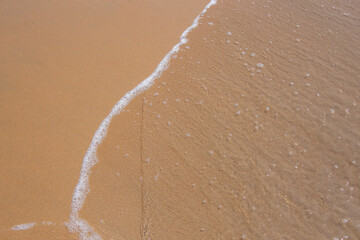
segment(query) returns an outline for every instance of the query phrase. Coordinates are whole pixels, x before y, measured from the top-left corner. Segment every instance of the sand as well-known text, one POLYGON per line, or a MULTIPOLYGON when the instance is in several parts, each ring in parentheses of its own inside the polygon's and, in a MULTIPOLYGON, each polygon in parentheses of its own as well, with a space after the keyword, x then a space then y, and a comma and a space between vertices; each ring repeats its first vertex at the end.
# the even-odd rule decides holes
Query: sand
MULTIPOLYGON (((360 239, 359 149, 360 143, 359 79, 360 75, 359 3, 354 1, 220 1, 205 14, 198 27, 189 34, 189 41, 171 61, 170 66, 150 89, 138 96, 112 121, 107 135, 97 152, 99 162, 93 167, 90 179, 91 190, 79 215, 104 239, 360 239)), ((119 98, 150 74, 163 57, 177 42, 179 36, 206 4, 200 1, 164 3, 158 0, 157 5, 129 3, 119 6, 91 3, 63 3, 62 7, 51 4, 61 21, 48 22, 23 19, 30 26, 44 25, 50 32, 53 23, 69 22, 65 30, 72 31, 75 41, 68 35, 53 35, 54 47, 20 57, 20 46, 25 47, 16 34, 5 42, 14 46, 0 49, 8 52, 7 65, 0 65, 0 71, 18 80, 18 84, 2 81, 1 120, 4 133, 1 138, 2 165, 1 196, 9 196, 1 200, 1 235, 9 239, 78 239, 77 234, 70 234, 62 223, 67 221, 72 191, 77 182, 82 158, 98 125, 119 98), (37 221, 40 226, 24 231, 10 231, 11 225, 37 221), (63 14, 70 8, 75 21, 63 14), (42 61, 33 61, 39 53, 44 54, 42 61), (112 23, 126 19, 127 26, 112 23), (43 220, 52 221, 49 227, 41 224, 43 220), (64 42, 73 47, 63 48, 64 42), (134 29, 131 24, 142 27, 134 29)), ((34 27, 31 32, 28 28, 22 29, 22 41, 29 42, 28 48, 47 46, 43 32, 34 27)), ((0 14, 1 18, 11 19, 8 15, 0 14)), ((47 10, 34 15, 49 14, 47 10)), ((19 18, 11 18, 14 25, 19 18)))
POLYGON ((0 99, 0 129, 2 133, 0 139, 1 164, 0 205, 0 234, 2 239, 60 239, 69 238, 67 230, 63 224, 69 217, 71 200, 74 188, 77 183, 83 157, 95 131, 102 120, 121 97, 150 74, 164 56, 178 41, 180 34, 188 27, 203 8, 208 1, 144 1, 128 2, 108 1, 100 3, 96 1, 5 1, 0 4, 0 99), (33 229, 26 231, 10 231, 11 226, 31 222, 38 223, 33 229), (42 221, 51 221, 51 226, 43 227, 42 221))
POLYGON ((360 238, 359 146, 360 142, 359 81, 359 4, 355 2, 291 1, 223 1, 210 9, 199 25, 189 36, 190 41, 172 61, 168 69, 151 89, 134 99, 122 113, 113 119, 107 136, 98 151, 99 163, 94 167, 90 180, 91 191, 80 214, 105 239, 341 239, 356 239, 360 238))

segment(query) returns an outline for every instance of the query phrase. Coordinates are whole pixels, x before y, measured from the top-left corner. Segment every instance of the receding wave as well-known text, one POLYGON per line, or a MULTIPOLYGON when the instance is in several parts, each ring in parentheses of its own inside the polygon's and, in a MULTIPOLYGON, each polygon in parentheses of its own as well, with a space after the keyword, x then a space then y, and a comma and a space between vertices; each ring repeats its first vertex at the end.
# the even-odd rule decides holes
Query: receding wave
POLYGON ((79 219, 79 212, 83 205, 87 195, 90 191, 89 182, 90 170, 98 161, 96 154, 97 148, 105 136, 106 136, 107 130, 112 118, 116 115, 135 97, 149 88, 161 75, 167 68, 173 55, 179 51, 180 47, 188 41, 187 36, 191 30, 197 27, 200 18, 212 5, 216 4, 217 0, 211 0, 206 6, 199 16, 196 17, 192 25, 185 30, 181 36, 179 41, 163 59, 152 74, 133 89, 124 95, 115 105, 107 117, 102 122, 96 132, 83 160, 82 168, 80 173, 80 177, 77 185, 74 190, 71 208, 70 218, 67 224, 69 231, 79 233, 80 239, 101 239, 101 236, 95 232, 93 228, 83 219, 79 219))

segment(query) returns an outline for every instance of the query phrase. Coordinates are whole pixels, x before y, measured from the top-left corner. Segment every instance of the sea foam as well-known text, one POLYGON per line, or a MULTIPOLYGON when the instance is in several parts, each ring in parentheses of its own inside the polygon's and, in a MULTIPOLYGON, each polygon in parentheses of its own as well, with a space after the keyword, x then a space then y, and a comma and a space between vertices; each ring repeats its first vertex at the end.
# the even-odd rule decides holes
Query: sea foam
POLYGON ((37 224, 35 223, 24 223, 26 224, 21 224, 12 226, 11 229, 12 230, 16 231, 23 230, 27 230, 35 226, 37 224))
POLYGON ((211 0, 199 15, 194 20, 192 25, 185 30, 181 35, 180 40, 162 60, 152 74, 130 91, 128 92, 117 102, 108 115, 102 122, 97 130, 87 151, 84 157, 78 183, 74 191, 71 206, 70 219, 66 224, 70 232, 78 233, 81 240, 95 240, 102 239, 85 220, 79 218, 79 212, 83 205, 87 195, 90 191, 89 182, 90 170, 98 161, 96 154, 98 145, 100 144, 107 133, 108 127, 112 119, 115 115, 119 114, 122 109, 124 109, 132 99, 146 90, 151 87, 156 79, 160 78, 162 74, 168 67, 172 56, 179 51, 180 47, 188 42, 187 36, 190 31, 198 26, 200 18, 211 6, 217 3, 217 0, 211 0))

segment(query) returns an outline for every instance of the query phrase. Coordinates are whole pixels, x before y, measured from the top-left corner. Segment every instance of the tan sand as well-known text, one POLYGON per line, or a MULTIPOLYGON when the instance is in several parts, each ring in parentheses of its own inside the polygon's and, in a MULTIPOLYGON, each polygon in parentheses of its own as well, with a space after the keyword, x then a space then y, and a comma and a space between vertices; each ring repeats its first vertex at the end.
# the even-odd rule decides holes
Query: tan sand
POLYGON ((152 88, 131 102, 124 112, 114 118, 107 136, 98 151, 99 162, 94 168, 90 180, 91 191, 80 214, 105 239, 338 239, 360 239, 359 149, 360 143, 359 79, 360 75, 359 3, 354 1, 285 1, 224 1, 209 10, 201 25, 191 33, 189 43, 152 88))
POLYGON ((50 232, 59 232, 58 239, 64 239, 67 233, 63 223, 68 220, 73 190, 78 180, 82 159, 95 131, 102 120, 121 97, 150 74, 168 51, 178 42, 179 36, 192 22, 206 4, 206 0, 188 1, 104 1, 1 1, 0 6, 0 127, 1 134, 0 141, 1 164, 0 173, 0 213, 0 239, 54 239, 58 235, 50 232), (35 222, 40 226, 42 221, 50 221, 57 226, 44 231, 44 227, 36 227, 32 230, 15 232, 8 230, 15 224, 35 222))

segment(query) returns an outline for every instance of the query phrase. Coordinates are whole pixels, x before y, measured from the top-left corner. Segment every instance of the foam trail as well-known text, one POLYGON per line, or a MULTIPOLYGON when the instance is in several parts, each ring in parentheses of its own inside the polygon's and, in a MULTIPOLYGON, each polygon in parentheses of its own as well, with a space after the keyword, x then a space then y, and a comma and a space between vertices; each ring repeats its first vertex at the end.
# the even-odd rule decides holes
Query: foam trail
POLYGON ((167 68, 173 55, 179 51, 180 46, 188 42, 187 36, 189 32, 197 26, 200 18, 211 6, 217 3, 217 0, 211 0, 202 11, 195 19, 192 25, 185 30, 181 36, 180 40, 162 60, 152 74, 130 91, 128 92, 117 102, 108 115, 102 122, 97 130, 87 151, 84 157, 78 183, 74 191, 71 206, 71 210, 69 222, 66 224, 70 232, 77 232, 81 240, 93 240, 102 239, 101 236, 94 231, 85 220, 79 218, 79 212, 83 205, 87 195, 90 191, 89 184, 90 169, 98 162, 96 155, 97 148, 98 146, 106 135, 111 119, 116 115, 135 97, 151 87, 156 79, 158 79, 167 68))
POLYGON ((37 224, 35 223, 24 223, 26 224, 21 224, 12 226, 11 229, 12 230, 14 231, 27 230, 35 226, 37 224))

